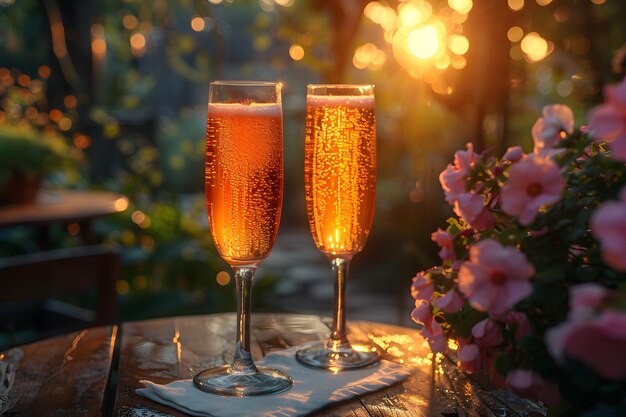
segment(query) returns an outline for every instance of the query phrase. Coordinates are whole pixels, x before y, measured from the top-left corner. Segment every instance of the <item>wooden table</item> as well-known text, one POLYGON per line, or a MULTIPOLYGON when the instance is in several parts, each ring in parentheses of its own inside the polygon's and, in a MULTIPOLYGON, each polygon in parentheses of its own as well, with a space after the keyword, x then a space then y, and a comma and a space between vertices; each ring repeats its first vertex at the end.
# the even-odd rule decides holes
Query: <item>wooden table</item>
MULTIPOLYGON (((229 362, 233 355, 235 332, 235 315, 230 313, 204 316, 170 318, 126 323, 121 326, 120 342, 114 351, 117 327, 101 327, 23 347, 24 358, 20 361, 8 401, 18 401, 4 416, 40 416, 109 415, 104 388, 109 376, 112 355, 119 358, 116 383, 109 384, 109 396, 115 391, 115 401, 111 414, 117 417, 152 416, 161 417, 185 415, 135 394, 140 378, 162 383, 193 376, 200 369, 229 362)), ((354 342, 369 342, 383 350, 383 358, 409 365, 414 369, 413 375, 403 382, 377 392, 344 402, 313 413, 314 417, 349 416, 353 417, 480 416, 505 415, 509 416, 534 415, 528 412, 535 405, 494 391, 488 391, 459 371, 448 358, 433 356, 423 338, 413 329, 370 322, 349 322, 350 338, 354 342)), ((311 341, 324 339, 328 336, 330 320, 319 316, 255 313, 253 317, 253 357, 257 361, 269 352, 311 341)))
POLYGON ((0 227, 30 224, 47 224, 53 222, 80 222, 104 215, 124 211, 128 206, 128 199, 121 195, 109 192, 80 190, 61 190, 57 191, 41 191, 35 202, 0 206, 0 227))
POLYGON ((0 227, 27 225, 41 226, 43 230, 52 223, 78 223, 86 244, 92 244, 93 240, 91 234, 90 223, 94 218, 105 215, 125 211, 128 207, 128 199, 124 196, 114 193, 101 191, 71 190, 47 191, 39 191, 37 198, 34 202, 0 206, 0 227))
POLYGON ((0 413, 3 417, 92 416, 100 416, 104 402, 107 383, 111 368, 111 362, 117 331, 117 326, 104 326, 85 330, 27 345, 0 353, 0 413))

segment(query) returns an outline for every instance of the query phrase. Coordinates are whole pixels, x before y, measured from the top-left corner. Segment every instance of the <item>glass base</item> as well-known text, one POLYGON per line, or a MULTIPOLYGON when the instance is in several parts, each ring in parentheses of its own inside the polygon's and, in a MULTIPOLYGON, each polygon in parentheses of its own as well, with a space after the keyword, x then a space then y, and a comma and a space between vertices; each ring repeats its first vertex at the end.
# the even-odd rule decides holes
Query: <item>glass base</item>
POLYGON ((224 396, 232 396, 241 397, 274 394, 288 390, 292 385, 292 380, 290 376, 282 372, 272 368, 264 367, 258 367, 259 372, 253 373, 236 373, 232 371, 230 365, 214 368, 203 371, 194 376, 193 381, 195 387, 203 391, 224 396))
POLYGON ((376 352, 365 346, 359 347, 358 349, 350 348, 344 348, 336 350, 330 350, 323 344, 316 344, 298 351, 296 354, 296 359, 305 366, 330 370, 334 372, 337 371, 361 368, 378 363, 380 359, 376 352))

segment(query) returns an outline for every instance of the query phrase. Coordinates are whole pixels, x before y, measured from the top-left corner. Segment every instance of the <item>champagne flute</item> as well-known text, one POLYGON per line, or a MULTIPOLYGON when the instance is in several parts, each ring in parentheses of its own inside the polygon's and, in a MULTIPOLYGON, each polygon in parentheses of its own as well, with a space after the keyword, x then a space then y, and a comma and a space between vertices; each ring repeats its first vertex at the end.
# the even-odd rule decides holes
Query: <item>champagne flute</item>
POLYGON ((275 369, 255 366, 250 349, 251 290, 254 273, 260 262, 269 255, 277 233, 282 209, 283 171, 283 141, 281 91, 281 83, 246 81, 215 81, 210 84, 207 123, 206 144, 205 187, 208 218, 212 237, 219 254, 232 267, 235 276, 237 296, 237 337, 233 362, 228 365, 199 372, 193 379, 194 385, 201 390, 221 395, 241 397, 277 393, 288 389, 293 385, 289 375, 275 369))
POLYGON ((332 331, 329 339, 323 344, 310 346, 297 352, 296 357, 303 364, 314 367, 335 370, 357 368, 373 364, 379 360, 378 353, 366 347, 353 348, 347 338, 345 309, 346 295, 346 282, 351 258, 363 249, 370 231, 374 211, 376 179, 376 133, 373 85, 308 85, 305 148, 305 180, 306 202, 310 228, 316 247, 329 258, 336 281, 334 301, 335 305, 332 331))

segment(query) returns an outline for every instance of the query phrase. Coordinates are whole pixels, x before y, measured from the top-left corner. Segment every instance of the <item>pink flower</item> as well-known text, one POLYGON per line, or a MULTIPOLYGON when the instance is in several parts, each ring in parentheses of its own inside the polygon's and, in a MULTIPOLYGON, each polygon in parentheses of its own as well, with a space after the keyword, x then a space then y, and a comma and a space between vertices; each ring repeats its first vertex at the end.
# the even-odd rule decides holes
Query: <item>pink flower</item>
POLYGON ((534 153, 543 156, 551 156, 560 151, 553 149, 567 134, 571 134, 574 130, 574 116, 571 108, 565 105, 558 104, 554 105, 546 106, 543 109, 543 117, 538 118, 531 132, 534 143, 534 153))
POLYGON ((479 230, 483 230, 491 227, 495 224, 495 220, 490 210, 484 205, 484 197, 480 195, 472 193, 464 193, 458 195, 456 200, 454 202, 454 212, 460 217, 466 220, 472 228, 479 230))
POLYGON ((441 352, 445 351, 447 345, 445 336, 441 326, 434 318, 432 311, 432 305, 426 300, 417 299, 415 302, 415 307, 411 313, 411 317, 414 322, 423 326, 420 332, 427 341, 433 352, 441 352))
POLYGON ((534 269, 523 254, 512 247, 504 247, 493 239, 486 239, 470 247, 470 260, 463 263, 458 276, 459 290, 468 298, 470 303, 476 310, 488 312, 493 318, 502 314, 509 308, 529 295, 532 289, 529 279, 534 275, 534 269))
POLYGON ((511 329, 515 328, 515 339, 520 340, 526 336, 532 329, 531 325, 526 314, 525 313, 512 311, 508 313, 504 319, 507 329, 511 330, 511 329))
POLYGON ((459 349, 457 356, 457 365, 462 369, 468 372, 473 372, 477 371, 481 369, 481 360, 479 347, 475 344, 466 344, 459 349))
POLYGON ((508 147, 502 159, 504 161, 516 162, 520 160, 524 157, 524 153, 521 147, 519 146, 508 147))
POLYGON ((448 232, 439 228, 431 234, 431 240, 437 243, 441 248, 439 255, 442 261, 450 260, 454 260, 453 242, 453 238, 448 232))
POLYGON ((473 327, 471 332, 477 344, 484 347, 491 347, 499 345, 503 340, 502 334, 499 325, 491 319, 487 318, 479 322, 473 327))
POLYGON ((411 290, 411 295, 414 299, 418 300, 420 299, 430 301, 432 298, 434 291, 434 286, 432 280, 426 276, 425 276, 423 272, 419 272, 413 279, 411 290))
POLYGON ((473 146, 471 143, 467 143, 467 151, 456 151, 454 159, 454 165, 450 164, 440 173, 439 178, 442 188, 444 191, 446 200, 449 204, 453 204, 459 194, 467 192, 466 184, 465 180, 478 155, 473 152, 473 146))
POLYGON ((608 146, 612 149, 614 158, 619 161, 626 162, 626 77, 621 83, 614 85, 605 87, 604 93, 606 102, 592 109, 590 113, 591 128, 595 140, 604 140, 608 142, 608 146))
POLYGON ((462 296, 454 289, 448 291, 444 296, 434 301, 433 304, 445 312, 452 313, 457 312, 463 306, 464 300, 462 296))
POLYGON ((415 300, 415 307, 412 312, 411 315, 412 320, 418 324, 420 324, 423 326, 430 326, 433 319, 432 309, 430 303, 425 300, 421 300, 417 299, 419 300, 415 300))
POLYGON ((427 340, 432 351, 436 353, 445 351, 447 346, 447 340, 444 334, 441 325, 437 321, 433 319, 430 326, 423 328, 421 332, 422 336, 427 340))
POLYGON ((602 256, 606 264, 618 271, 626 272, 626 187, 624 187, 620 194, 620 200, 616 202, 606 202, 599 207, 594 213, 590 222, 593 235, 601 242, 602 256))
POLYGON ((547 381, 538 374, 529 370, 516 369, 508 373, 506 379, 506 384, 517 394, 524 397, 541 401, 548 405, 553 405, 559 402, 560 396, 558 386, 553 383, 547 381))
POLYGON ((626 312, 608 309, 592 318, 582 319, 570 316, 570 320, 546 331, 546 344, 552 356, 560 361, 566 356, 577 360, 591 369, 607 380, 619 381, 626 378, 626 362, 623 357, 626 350, 626 312))
POLYGON ((528 225, 534 221, 541 207, 556 203, 560 198, 566 182, 561 175, 558 166, 550 159, 537 157, 533 155, 529 155, 511 167, 508 173, 509 177, 501 192, 501 207, 504 212, 517 218, 522 225, 528 225))
POLYGON ((569 319, 575 321, 589 318, 595 315, 596 310, 600 308, 609 294, 606 288, 598 284, 592 283, 587 283, 585 284, 580 284, 570 288, 570 293, 569 304, 570 310, 569 315, 569 319))

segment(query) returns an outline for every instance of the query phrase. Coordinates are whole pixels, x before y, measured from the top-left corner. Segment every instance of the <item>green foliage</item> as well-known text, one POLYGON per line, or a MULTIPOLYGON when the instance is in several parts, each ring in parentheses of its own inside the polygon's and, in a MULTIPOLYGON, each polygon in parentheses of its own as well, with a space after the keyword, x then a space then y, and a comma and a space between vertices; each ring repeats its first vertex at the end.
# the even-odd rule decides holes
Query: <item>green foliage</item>
POLYGON ((49 45, 41 40, 50 36, 46 20, 45 10, 38 0, 20 0, 18 1, 8 1, 0 2, 0 56, 2 60, 1 65, 19 66, 26 67, 36 67, 47 56, 49 45))
POLYGON ((197 192, 203 190, 205 147, 205 130, 206 118, 199 113, 189 110, 182 112, 180 119, 175 120, 164 120, 158 128, 157 141, 161 155, 160 162, 160 169, 163 176, 162 186, 168 190, 182 192, 197 192))
MULTIPOLYGON (((33 78, 15 69, 0 68, 0 184, 14 172, 33 179, 41 179, 54 173, 60 173, 64 175, 63 181, 67 184, 75 183, 78 177, 78 169, 83 157, 82 150, 74 145, 68 136, 77 116, 74 109, 50 109, 45 90, 46 85, 43 79, 33 78)), ((76 97, 70 97, 76 102, 76 97)))
POLYGON ((76 163, 76 159, 71 156, 69 148, 64 138, 54 135, 38 132, 26 125, 18 126, 0 125, 0 176, 7 176, 11 171, 16 171, 30 177, 42 177, 57 170, 64 168, 70 168, 76 163))

